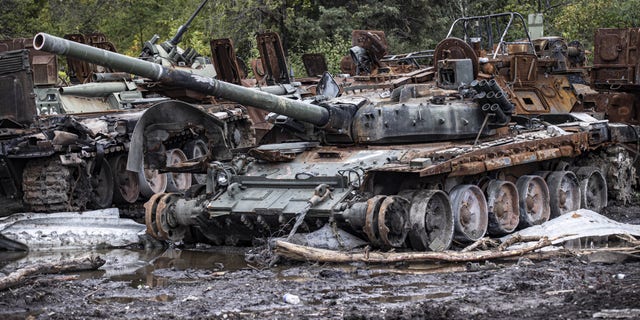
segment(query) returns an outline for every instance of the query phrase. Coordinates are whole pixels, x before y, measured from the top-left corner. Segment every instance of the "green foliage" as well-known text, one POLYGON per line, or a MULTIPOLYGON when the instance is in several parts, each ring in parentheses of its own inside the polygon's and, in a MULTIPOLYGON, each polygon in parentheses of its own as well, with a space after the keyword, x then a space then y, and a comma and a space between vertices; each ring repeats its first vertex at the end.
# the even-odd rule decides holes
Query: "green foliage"
POLYGON ((554 22, 555 29, 562 30, 562 35, 568 39, 577 39, 587 44, 587 47, 592 47, 594 31, 598 28, 614 28, 637 27, 640 20, 640 0, 615 1, 599 0, 581 0, 565 6, 554 22))
MULTIPOLYGON (((325 53, 331 72, 337 72, 340 60, 351 46, 351 31, 357 29, 372 29, 385 31, 390 53, 404 53, 434 48, 447 33, 452 22, 460 16, 483 15, 508 11, 518 11, 526 17, 528 13, 541 12, 545 14, 545 33, 549 35, 561 35, 571 40, 575 39, 590 44, 596 27, 623 27, 638 26, 640 19, 640 0, 615 1, 597 0, 383 0, 353 0, 348 2, 333 0, 239 0, 217 1, 211 0, 195 20, 182 40, 181 47, 192 47, 204 55, 210 55, 209 40, 219 38, 233 38, 237 54, 246 61, 257 57, 255 33, 273 30, 281 35, 284 47, 296 75, 304 75, 300 56, 306 52, 325 53)), ((61 36, 70 33, 89 33, 99 31, 105 33, 120 52, 134 56, 139 54, 145 42, 155 34, 160 35, 160 41, 169 40, 200 4, 201 0, 23 0, 0 0, 2 19, 0 26, 0 37, 30 37, 42 31, 61 36)))
POLYGON ((314 40, 311 45, 312 49, 310 50, 300 50, 300 49, 293 51, 289 56, 289 66, 293 69, 295 77, 306 77, 306 71, 302 62, 302 55, 306 53, 323 53, 327 62, 328 71, 334 75, 340 73, 340 61, 347 52, 351 45, 351 43, 349 39, 342 37, 334 37, 331 39, 324 39, 314 40))

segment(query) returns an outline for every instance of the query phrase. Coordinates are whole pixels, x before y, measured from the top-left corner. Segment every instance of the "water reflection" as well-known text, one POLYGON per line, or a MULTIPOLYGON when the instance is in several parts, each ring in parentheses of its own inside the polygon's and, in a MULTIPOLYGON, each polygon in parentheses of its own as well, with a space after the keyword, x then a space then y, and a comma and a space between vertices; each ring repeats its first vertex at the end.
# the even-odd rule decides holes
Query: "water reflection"
POLYGON ((127 249, 91 250, 14 252, 0 252, 0 272, 7 274, 24 267, 39 263, 47 263, 80 258, 89 255, 98 255, 106 261, 105 265, 95 271, 79 272, 80 279, 97 278, 105 278, 115 281, 127 281, 134 287, 145 286, 154 287, 166 285, 170 281, 179 281, 183 279, 194 279, 218 276, 224 272, 239 270, 247 267, 244 257, 244 251, 238 249, 221 247, 202 250, 184 250, 172 248, 164 250, 135 250, 127 249))

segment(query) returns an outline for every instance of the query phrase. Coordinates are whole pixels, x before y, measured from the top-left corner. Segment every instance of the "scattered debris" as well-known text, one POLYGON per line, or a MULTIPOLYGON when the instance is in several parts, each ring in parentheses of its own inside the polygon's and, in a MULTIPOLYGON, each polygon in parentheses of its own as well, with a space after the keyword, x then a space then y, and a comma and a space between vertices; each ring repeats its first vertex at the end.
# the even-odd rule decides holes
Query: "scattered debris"
MULTIPOLYGON (((540 225, 533 226, 519 231, 514 234, 506 236, 501 239, 503 243, 508 243, 510 238, 517 237, 525 238, 530 237, 535 238, 545 236, 555 240, 551 241, 555 245, 564 243, 570 240, 583 239, 587 239, 599 237, 604 237, 616 235, 623 235, 640 236, 640 225, 627 224, 615 221, 593 211, 584 209, 579 210, 567 213, 557 218, 548 221, 540 225)), ((591 248, 591 245, 587 243, 587 248, 591 248)))
POLYGON ((604 309, 599 312, 593 313, 593 318, 626 319, 636 318, 636 319, 640 317, 640 309, 604 309))
POLYGON ((19 213, 0 219, 0 249, 9 250, 26 250, 77 249, 123 247, 140 242, 139 235, 144 233, 145 226, 130 219, 120 218, 118 208, 81 212, 68 212, 44 214, 40 213, 19 213))
POLYGON ((295 305, 300 303, 301 301, 299 297, 299 296, 293 294, 287 293, 283 295, 283 299, 285 303, 286 303, 295 305))
POLYGON ((368 243, 359 238, 339 228, 332 228, 330 224, 325 224, 322 228, 310 233, 298 233, 286 241, 296 244, 318 248, 334 250, 351 250, 358 247, 364 247, 368 243))
MULTIPOLYGON (((274 253, 293 260, 325 262, 359 262, 377 263, 431 261, 466 262, 506 258, 520 256, 548 246, 562 244, 567 241, 586 238, 622 235, 628 237, 640 234, 640 225, 633 225, 617 222, 607 218, 593 211, 582 209, 565 214, 542 224, 524 229, 514 234, 502 238, 502 243, 498 246, 495 240, 488 238, 481 238, 461 251, 427 252, 368 252, 367 250, 355 252, 336 251, 296 244, 284 241, 276 241, 274 253), (480 251, 472 251, 479 247, 485 248, 480 251), (571 234, 567 234, 567 230, 571 230, 571 234), (496 249, 488 249, 491 245, 496 249)), ((636 256, 628 252, 618 252, 628 258, 637 258, 636 256)), ((628 248, 620 248, 616 250, 630 249, 628 248)), ((591 246, 584 249, 593 249, 591 246)))

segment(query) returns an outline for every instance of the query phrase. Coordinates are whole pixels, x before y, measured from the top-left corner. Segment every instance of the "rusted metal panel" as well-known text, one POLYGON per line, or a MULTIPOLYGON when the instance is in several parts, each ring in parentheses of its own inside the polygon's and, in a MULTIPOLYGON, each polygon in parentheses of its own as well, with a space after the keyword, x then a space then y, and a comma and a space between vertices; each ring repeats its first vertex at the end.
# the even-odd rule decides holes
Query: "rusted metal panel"
POLYGON ((282 84, 287 84, 291 82, 287 65, 284 51, 280 37, 276 32, 267 32, 265 33, 261 33, 256 36, 258 48, 263 69, 265 73, 265 80, 267 85, 282 84))
POLYGON ((317 53, 306 53, 302 55, 302 60, 305 67, 306 72, 309 77, 321 76, 324 72, 328 71, 327 63, 324 55, 317 53))
MULTIPOLYGON (((70 77, 72 82, 77 83, 83 83, 88 82, 93 73, 104 73, 113 72, 114 70, 92 63, 68 57, 67 58, 67 64, 69 68, 67 75, 70 77)), ((76 42, 93 46, 94 47, 113 52, 118 52, 112 43, 108 42, 105 35, 101 33, 94 33, 90 34, 67 34, 63 38, 76 42)))
POLYGON ((539 162, 540 161, 552 159, 558 158, 562 156, 562 153, 560 148, 550 148, 552 149, 547 149, 539 150, 536 152, 536 156, 539 162))
POLYGON ((484 161, 473 161, 475 162, 461 163, 452 165, 452 171, 448 176, 461 176, 472 175, 480 173, 487 171, 485 165, 484 161))
POLYGON ((507 167, 513 166, 513 162, 510 157, 499 157, 501 158, 496 158, 485 160, 485 165, 488 171, 494 170, 507 167))
POLYGON ((29 51, 25 49, 23 50, 7 52, 0 55, 0 98, 0 119, 5 120, 10 120, 14 123, 5 123, 0 121, 3 127, 15 128, 17 124, 28 124, 33 122, 36 111, 35 102, 32 96, 33 84, 32 75, 32 71, 29 65, 29 51))
POLYGON ((627 90, 631 89, 636 90, 640 89, 640 28, 627 28, 623 29, 598 29, 595 36, 594 47, 594 64, 592 70, 592 82, 596 88, 608 90, 627 90))
POLYGON ((236 57, 232 39, 224 38, 222 39, 214 39, 210 41, 210 45, 213 59, 212 60, 216 70, 218 79, 227 82, 237 84, 241 84, 241 80, 244 76, 242 71, 239 67, 236 57))

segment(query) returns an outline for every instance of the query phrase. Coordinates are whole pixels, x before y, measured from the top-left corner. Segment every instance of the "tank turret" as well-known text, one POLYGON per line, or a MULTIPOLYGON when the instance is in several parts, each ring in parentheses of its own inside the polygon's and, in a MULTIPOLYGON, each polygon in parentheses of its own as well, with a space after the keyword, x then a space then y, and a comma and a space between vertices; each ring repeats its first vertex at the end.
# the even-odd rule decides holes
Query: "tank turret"
POLYGON ((505 114, 501 113, 498 120, 494 121, 494 115, 484 120, 489 113, 495 114, 496 110, 484 110, 476 104, 453 97, 459 94, 457 90, 432 90, 427 86, 399 86, 389 97, 385 97, 387 107, 380 109, 380 99, 375 97, 365 98, 354 101, 337 99, 313 104, 301 101, 288 99, 260 91, 227 83, 133 58, 64 40, 41 32, 34 38, 34 45, 36 49, 74 57, 152 79, 168 86, 178 86, 209 95, 219 97, 245 105, 251 106, 314 125, 321 130, 319 134, 327 143, 356 143, 375 144, 456 139, 474 137, 480 133, 493 134, 492 129, 487 124, 508 122, 505 114))

